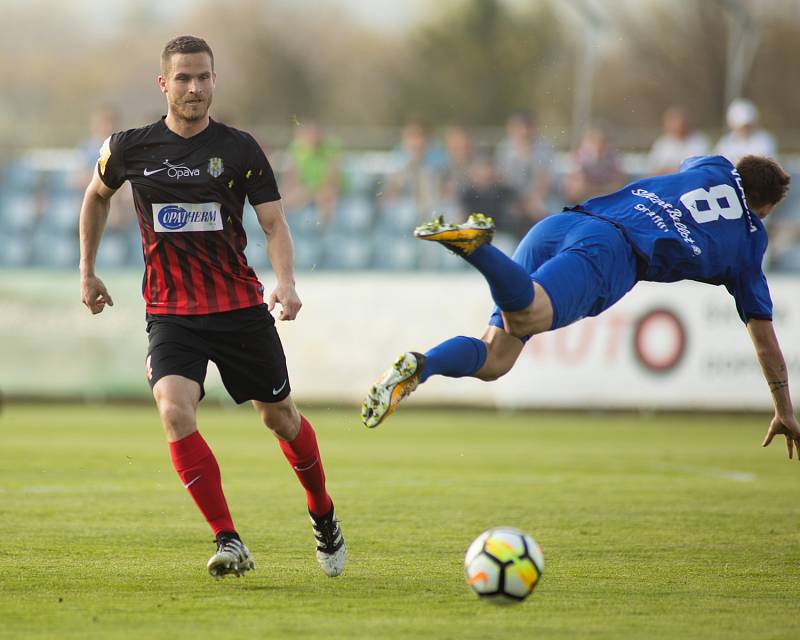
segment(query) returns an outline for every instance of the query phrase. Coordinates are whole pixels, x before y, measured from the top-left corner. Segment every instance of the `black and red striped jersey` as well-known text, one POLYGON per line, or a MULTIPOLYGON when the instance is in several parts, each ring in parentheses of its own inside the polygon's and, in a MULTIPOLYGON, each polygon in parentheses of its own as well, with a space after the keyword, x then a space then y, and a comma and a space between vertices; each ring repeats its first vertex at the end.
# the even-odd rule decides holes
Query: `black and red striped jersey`
POLYGON ((103 183, 115 190, 127 180, 131 182, 141 234, 145 269, 142 288, 148 314, 201 315, 250 307, 263 303, 263 287, 245 258, 246 236, 242 220, 245 197, 254 205, 281 199, 273 171, 263 151, 250 134, 211 120, 207 129, 189 138, 183 138, 170 130, 162 119, 148 126, 116 133, 106 140, 100 151, 98 171, 103 183))

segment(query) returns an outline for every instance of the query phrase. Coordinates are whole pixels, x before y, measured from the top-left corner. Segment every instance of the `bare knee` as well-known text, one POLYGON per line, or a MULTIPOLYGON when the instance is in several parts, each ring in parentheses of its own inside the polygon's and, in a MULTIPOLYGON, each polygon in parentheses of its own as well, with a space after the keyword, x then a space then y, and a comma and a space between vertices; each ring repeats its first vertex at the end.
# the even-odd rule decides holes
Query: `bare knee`
POLYGON ((549 296, 542 286, 534 281, 534 290, 535 294, 533 302, 524 310, 512 312, 503 312, 503 319, 506 330, 512 335, 520 338, 544 332, 551 329, 553 321, 553 306, 549 296))
POLYGON ((487 356, 483 365, 473 376, 484 381, 494 381, 508 373, 513 367, 523 348, 523 342, 498 327, 490 326, 482 337, 487 349, 487 356))
POLYGON ((300 415, 291 398, 292 397, 288 397, 284 400, 276 403, 266 403, 258 401, 252 402, 262 421, 273 433, 277 437, 283 440, 290 441, 296 437, 300 428, 300 415))
POLYGON ((191 405, 178 403, 170 399, 165 399, 158 403, 158 408, 162 423, 168 440, 173 441, 181 439, 196 431, 195 410, 191 405))
POLYGON ((490 351, 487 355, 487 360, 484 365, 475 375, 480 380, 489 382, 497 380, 509 372, 513 366, 513 361, 510 362, 507 360, 499 358, 490 351))
POLYGON ((197 382, 178 376, 168 376, 158 381, 154 387, 153 393, 167 439, 171 442, 184 438, 196 431, 196 407, 200 397, 200 387, 197 382))

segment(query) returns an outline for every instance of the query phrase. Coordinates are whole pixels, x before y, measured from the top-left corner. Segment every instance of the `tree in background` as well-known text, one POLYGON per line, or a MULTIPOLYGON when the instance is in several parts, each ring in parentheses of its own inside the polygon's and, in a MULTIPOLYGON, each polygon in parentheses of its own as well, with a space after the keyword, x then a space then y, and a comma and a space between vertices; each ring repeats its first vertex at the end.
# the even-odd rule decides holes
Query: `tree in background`
POLYGON ((564 59, 569 59, 570 52, 559 48, 559 26, 548 2, 535 3, 522 11, 500 0, 469 0, 451 4, 431 22, 418 28, 409 35, 404 68, 389 88, 396 97, 394 119, 399 122, 411 111, 431 122, 442 123, 457 121, 471 125, 497 126, 503 123, 511 110, 522 107, 538 108, 541 101, 553 107, 562 102, 568 89, 554 80, 553 70, 564 66, 564 59))
MULTIPOLYGON (((364 132, 383 127, 391 133, 412 115, 438 126, 458 122, 473 127, 502 127, 509 112, 522 106, 535 109, 543 135, 558 143, 568 138, 577 58, 585 44, 585 33, 565 16, 568 4, 554 0, 521 3, 508 0, 462 0, 445 3, 431 19, 401 32, 376 31, 336 4, 295 7, 290 0, 197 0, 182 12, 168 11, 154 0, 113 3, 109 15, 87 20, 78 10, 82 3, 30 0, 5 7, 0 40, 0 64, 6 73, 0 105, 0 146, 70 146, 85 136, 86 115, 97 104, 113 103, 121 108, 123 126, 138 126, 161 115, 162 100, 155 86, 160 48, 172 36, 187 32, 205 36, 215 49, 219 75, 214 115, 239 126, 270 132, 266 141, 273 146, 287 143, 294 127, 308 116, 343 132, 343 143, 389 146, 395 135, 368 137, 364 132)), ((593 93, 594 116, 617 126, 623 147, 648 147, 656 133, 664 108, 677 102, 688 106, 696 123, 714 136, 723 128, 725 68, 730 24, 718 0, 604 0, 598 4, 612 25, 600 44, 593 93)), ((800 56, 800 13, 795 0, 752 3, 763 37, 744 93, 760 105, 765 126, 781 133, 781 149, 800 149, 796 114, 800 105, 800 84, 791 81, 791 66, 800 56)))

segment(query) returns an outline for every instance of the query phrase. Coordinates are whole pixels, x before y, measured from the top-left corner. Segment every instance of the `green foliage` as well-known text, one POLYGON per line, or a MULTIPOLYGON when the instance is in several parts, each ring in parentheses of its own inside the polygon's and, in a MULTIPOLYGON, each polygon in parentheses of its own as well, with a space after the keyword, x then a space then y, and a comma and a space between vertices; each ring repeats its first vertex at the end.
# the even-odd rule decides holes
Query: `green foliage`
POLYGON ((759 447, 767 417, 541 415, 482 412, 420 412, 404 407, 375 432, 360 428, 356 411, 308 411, 318 433, 329 483, 350 549, 350 564, 341 578, 327 579, 316 565, 302 492, 275 443, 249 409, 200 407, 200 428, 217 455, 233 516, 259 567, 241 580, 212 581, 204 566, 213 549, 210 533, 171 468, 155 410, 151 407, 9 406, 0 417, 0 574, 0 638, 366 638, 581 638, 725 638, 796 638, 796 622, 791 612, 800 575, 798 511, 791 499, 800 465, 784 460, 780 442, 766 451, 759 447), (464 585, 462 559, 467 545, 482 529, 501 524, 517 526, 534 535, 545 553, 545 578, 529 601, 511 609, 480 603, 464 585))
POLYGON ((442 123, 455 121, 473 125, 497 125, 504 122, 511 109, 536 106, 537 88, 547 67, 542 63, 552 55, 558 36, 558 25, 547 3, 536 3, 523 10, 515 8, 500 0, 471 0, 450 5, 432 22, 418 29, 411 37, 410 58, 404 71, 397 80, 397 118, 408 116, 408 110, 433 122, 442 123))

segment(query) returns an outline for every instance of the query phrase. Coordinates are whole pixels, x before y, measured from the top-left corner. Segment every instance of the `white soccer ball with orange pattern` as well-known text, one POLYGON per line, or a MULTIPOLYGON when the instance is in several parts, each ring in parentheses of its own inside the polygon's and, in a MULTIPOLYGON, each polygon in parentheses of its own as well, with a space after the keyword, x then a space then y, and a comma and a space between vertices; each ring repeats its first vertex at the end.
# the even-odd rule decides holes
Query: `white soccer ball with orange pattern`
POLYGON ((513 527, 497 527, 484 532, 474 540, 467 550, 465 558, 465 569, 467 584, 482 599, 499 604, 508 604, 521 602, 531 594, 540 581, 544 567, 544 559, 541 550, 532 537, 513 527))

